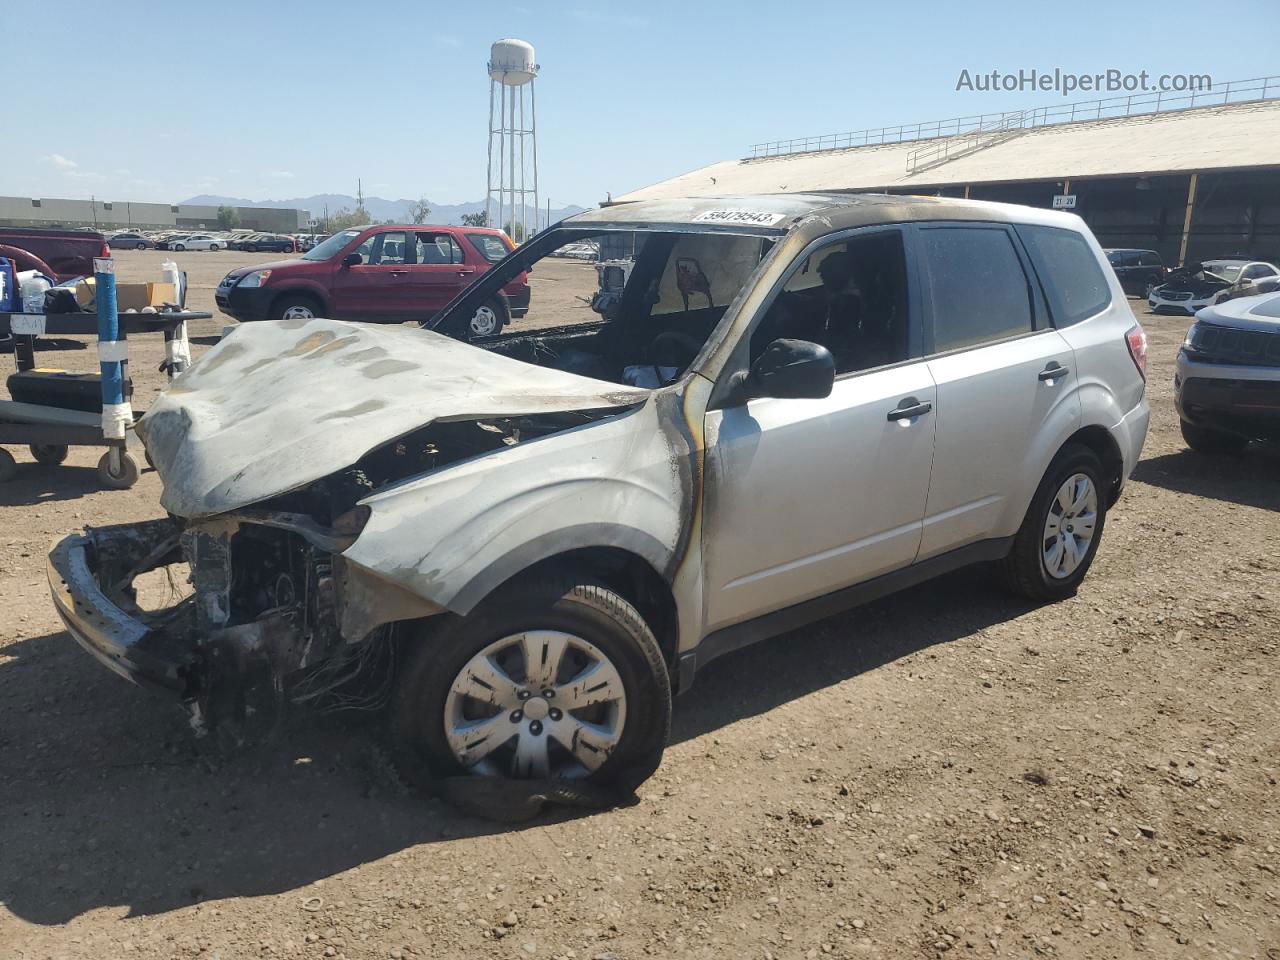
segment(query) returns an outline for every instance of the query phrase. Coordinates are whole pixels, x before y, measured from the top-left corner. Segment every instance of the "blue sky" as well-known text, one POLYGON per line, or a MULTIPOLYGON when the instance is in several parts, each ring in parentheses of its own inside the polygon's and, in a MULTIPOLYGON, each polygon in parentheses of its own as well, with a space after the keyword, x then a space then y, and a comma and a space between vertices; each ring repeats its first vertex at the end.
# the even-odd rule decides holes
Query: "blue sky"
POLYGON ((960 70, 1016 72, 1019 68, 1209 73, 1218 83, 1279 72, 1273 0, 1245 0, 1222 7, 1173 2, 971 3, 703 2, 420 3, 307 2, 93 3, 65 0, 45 15, 20 18, 48 29, 30 41, 5 42, 9 138, 0 167, 0 195, 171 201, 206 192, 261 200, 354 190, 360 176, 367 194, 461 202, 484 196, 489 43, 505 35, 533 42, 542 70, 537 89, 542 193, 556 204, 586 204, 716 161, 742 156, 754 142, 1089 98, 1038 92, 984 93, 955 90, 960 70))

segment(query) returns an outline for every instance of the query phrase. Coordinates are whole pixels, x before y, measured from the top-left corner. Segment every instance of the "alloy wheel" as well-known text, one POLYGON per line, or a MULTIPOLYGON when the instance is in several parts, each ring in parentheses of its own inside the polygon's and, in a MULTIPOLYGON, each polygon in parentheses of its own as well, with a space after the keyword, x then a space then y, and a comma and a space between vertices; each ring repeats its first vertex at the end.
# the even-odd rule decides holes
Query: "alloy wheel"
POLYGON ((281 319, 289 320, 302 319, 313 319, 316 315, 310 307, 298 304, 287 307, 281 314, 281 319))
POLYGON ((444 705, 444 734, 455 759, 471 773, 520 779, 551 778, 574 779, 589 776, 606 761, 621 738, 626 718, 625 690, 618 669, 598 647, 575 635, 559 631, 538 630, 507 636, 486 646, 468 660, 454 679, 444 705))
POLYGON ((1098 517, 1098 498, 1096 488, 1091 478, 1083 473, 1075 473, 1065 481, 1050 504, 1043 530, 1042 545, 1045 570, 1053 579, 1064 579, 1072 575, 1087 558, 1094 538, 1098 517))

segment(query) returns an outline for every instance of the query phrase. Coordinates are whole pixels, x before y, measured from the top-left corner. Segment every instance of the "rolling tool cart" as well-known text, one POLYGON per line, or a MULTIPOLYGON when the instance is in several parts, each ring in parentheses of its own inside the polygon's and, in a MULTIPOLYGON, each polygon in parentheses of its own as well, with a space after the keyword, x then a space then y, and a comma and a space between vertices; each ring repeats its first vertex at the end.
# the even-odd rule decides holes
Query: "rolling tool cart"
MULTIPOLYGON (((211 318, 211 313, 180 310, 117 314, 113 267, 110 260, 95 260, 97 315, 85 312, 56 314, 0 313, 0 339, 11 335, 17 371, 7 379, 11 400, 0 400, 0 444, 25 444, 38 462, 51 465, 62 463, 70 446, 103 446, 108 448, 98 463, 98 475, 104 487, 124 490, 136 483, 140 467, 127 449, 127 435, 134 419, 129 400, 132 390, 128 375, 127 335, 162 332, 166 343, 165 371, 172 380, 190 364, 186 338, 186 321, 211 318), (98 335, 99 374, 76 374, 36 368, 35 345, 38 336, 98 335)), ((17 469, 13 456, 0 446, 0 481, 11 480, 17 469)))

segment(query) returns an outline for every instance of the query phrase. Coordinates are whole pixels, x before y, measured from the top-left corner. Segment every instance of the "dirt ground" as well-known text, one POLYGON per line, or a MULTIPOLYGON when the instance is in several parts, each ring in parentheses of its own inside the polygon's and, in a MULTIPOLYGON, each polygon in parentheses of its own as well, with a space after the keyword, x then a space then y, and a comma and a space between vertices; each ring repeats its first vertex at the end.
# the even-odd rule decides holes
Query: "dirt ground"
MULTIPOLYGON (((1077 598, 1042 608, 1009 599, 979 570, 965 571, 715 662, 677 705, 671 748, 635 806, 592 815, 555 814, 515 828, 477 820, 400 791, 376 748, 377 722, 303 716, 273 745, 219 766, 194 756, 180 712, 101 669, 61 631, 48 599, 43 558, 50 540, 83 526, 158 516, 158 479, 148 471, 129 493, 98 490, 92 450, 75 450, 63 468, 39 468, 19 449, 20 473, 0 494, 0 958, 332 957, 801 958, 842 957, 1280 957, 1280 749, 1277 732, 1280 571, 1280 455, 1270 450, 1218 461, 1187 452, 1178 434, 1169 381, 1187 319, 1151 317, 1132 300, 1150 336, 1149 391, 1154 417, 1144 457, 1108 523, 1098 559, 1077 598)), ((589 265, 560 263, 534 273, 534 303, 568 307, 591 286, 589 265)), ((212 289, 224 271, 254 258, 226 252, 177 254, 192 279, 191 306, 212 309, 212 289)), ((140 409, 161 385, 159 340, 132 344, 140 409)), ((157 275, 162 253, 120 254, 121 276, 157 275)), ((95 354, 70 348, 41 354, 46 364, 92 370, 95 354)), ((223 324, 221 317, 194 328, 197 354, 223 324)))

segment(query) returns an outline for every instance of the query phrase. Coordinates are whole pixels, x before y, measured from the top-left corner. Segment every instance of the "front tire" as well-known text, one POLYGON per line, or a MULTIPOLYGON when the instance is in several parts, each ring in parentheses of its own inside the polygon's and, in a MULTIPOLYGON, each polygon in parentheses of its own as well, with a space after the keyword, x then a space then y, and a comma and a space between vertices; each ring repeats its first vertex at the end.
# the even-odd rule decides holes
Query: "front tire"
POLYGON ((307 320, 320 316, 322 306, 313 298, 303 294, 283 294, 273 303, 270 317, 275 320, 307 320))
POLYGON ((173 251, 178 252, 185 251, 186 247, 182 244, 177 244, 172 247, 173 251))
POLYGON ((401 772, 413 783, 469 774, 543 782, 583 781, 632 790, 657 770, 671 729, 671 688, 666 666, 654 635, 636 609, 617 593, 589 579, 540 579, 507 585, 465 617, 449 617, 421 641, 399 676, 391 710, 392 735, 401 772))
POLYGON ((1193 451, 1208 455, 1235 455, 1241 453, 1247 445, 1248 440, 1241 436, 1186 422, 1180 421, 1181 432, 1185 442, 1193 451))
POLYGON ((1109 488, 1100 460, 1092 450, 1080 444, 1068 444, 1054 458, 1034 496, 1008 556, 999 564, 1001 578, 1009 589, 1030 599, 1045 602, 1061 601, 1074 595, 1092 563, 1102 536, 1107 511, 1106 492, 1109 488))

